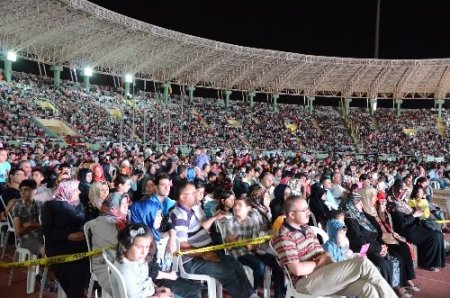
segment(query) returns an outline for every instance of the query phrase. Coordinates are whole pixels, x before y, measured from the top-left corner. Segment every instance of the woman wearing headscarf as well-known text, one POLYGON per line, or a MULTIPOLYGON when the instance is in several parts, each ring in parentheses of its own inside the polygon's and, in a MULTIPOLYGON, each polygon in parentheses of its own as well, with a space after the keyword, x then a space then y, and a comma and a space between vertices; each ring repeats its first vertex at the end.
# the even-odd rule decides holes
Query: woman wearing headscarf
POLYGON ((269 234, 270 229, 272 224, 272 216, 271 211, 269 207, 270 201, 270 197, 267 190, 258 185, 253 185, 250 190, 249 197, 251 203, 252 209, 248 215, 254 218, 259 222, 260 229, 260 233, 265 235, 269 234))
POLYGON ((309 200, 309 205, 311 212, 318 223, 319 223, 324 227, 326 226, 326 222, 330 211, 328 207, 325 203, 326 199, 327 199, 326 190, 320 186, 320 183, 315 183, 311 189, 311 194, 309 200))
POLYGON ((391 214, 393 223, 394 230, 409 242, 417 245, 418 253, 418 265, 427 270, 438 272, 440 267, 445 267, 445 255, 443 234, 440 232, 431 230, 426 228, 420 227, 419 220, 422 215, 422 210, 417 210, 415 211, 408 205, 406 195, 407 189, 403 188, 403 180, 396 180, 392 188, 387 197, 388 199, 388 205, 387 207, 391 214))
POLYGON ((347 227, 347 234, 350 244, 350 249, 355 252, 359 252, 364 244, 369 244, 367 256, 379 269, 381 274, 389 283, 400 297, 412 297, 406 291, 404 287, 407 283, 407 279, 405 273, 405 262, 402 256, 394 251, 389 249, 382 239, 382 232, 380 227, 374 217, 364 213, 363 208, 362 197, 355 192, 350 198, 344 201, 342 208, 345 214, 345 223, 347 227))
MULTIPOLYGON (((42 212, 42 230, 45 237, 45 250, 48 257, 60 255, 81 253, 87 251, 86 241, 84 235, 83 228, 85 221, 85 210, 83 205, 79 199, 79 182, 75 180, 62 180, 57 187, 51 200, 45 203, 42 212)), ((90 276, 88 259, 84 258, 73 262, 56 264, 51 265, 57 279, 67 296, 76 298, 80 297, 84 297, 84 290, 88 285, 90 276)))
POLYGON ((279 184, 281 185, 278 185, 274 192, 274 194, 275 198, 270 202, 270 207, 272 215, 272 219, 273 225, 275 222, 280 216, 284 216, 283 208, 285 200, 292 195, 292 191, 290 187, 289 186, 284 184, 279 184))
POLYGON ((89 191, 93 177, 91 170, 86 168, 82 168, 79 172, 79 181, 80 179, 79 187, 80 193, 79 197, 84 206, 88 206, 89 196, 89 191))
MULTIPOLYGON (((125 196, 110 194, 103 202, 101 206, 100 216, 99 216, 89 223, 92 235, 91 242, 91 246, 93 250, 107 248, 117 245, 117 238, 118 232, 125 228, 128 222, 128 198, 125 196)), ((111 289, 107 273, 107 267, 101 255, 92 257, 92 269, 96 276, 99 284, 108 294, 112 296, 111 289)), ((106 250, 111 260, 114 260, 115 256, 115 248, 106 250)))
POLYGON ((98 164, 94 164, 92 168, 92 182, 106 182, 107 180, 105 176, 103 167, 100 164, 96 163, 98 164))
POLYGON ((404 287, 409 290, 416 291, 420 291, 420 289, 414 285, 415 273, 413 261, 412 245, 406 241, 404 237, 393 231, 392 227, 392 223, 390 222, 386 208, 387 200, 383 198, 377 201, 376 204, 377 215, 375 218, 380 227, 382 231, 382 238, 388 247, 390 252, 393 250, 403 256, 405 263, 405 272, 408 285, 404 287))
POLYGON ((91 186, 89 190, 89 195, 88 193, 89 200, 88 205, 86 209, 88 220, 94 219, 100 215, 101 208, 104 201, 108 196, 109 194, 109 187, 107 182, 94 182, 91 186))

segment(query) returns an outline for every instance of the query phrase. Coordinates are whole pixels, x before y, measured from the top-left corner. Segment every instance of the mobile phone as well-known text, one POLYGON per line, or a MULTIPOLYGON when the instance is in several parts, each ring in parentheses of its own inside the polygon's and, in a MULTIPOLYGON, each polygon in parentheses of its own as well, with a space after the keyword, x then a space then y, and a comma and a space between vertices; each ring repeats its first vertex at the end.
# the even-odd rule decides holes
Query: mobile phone
POLYGON ((370 245, 370 243, 367 243, 362 246, 359 254, 361 257, 366 256, 368 249, 370 245))

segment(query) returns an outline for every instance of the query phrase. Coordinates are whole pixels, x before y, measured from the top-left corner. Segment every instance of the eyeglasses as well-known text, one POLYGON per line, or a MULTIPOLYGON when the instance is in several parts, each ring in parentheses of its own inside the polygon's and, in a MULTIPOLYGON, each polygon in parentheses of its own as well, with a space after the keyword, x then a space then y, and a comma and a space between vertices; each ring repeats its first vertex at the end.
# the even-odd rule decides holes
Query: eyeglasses
POLYGON ((308 207, 305 208, 300 210, 294 210, 290 212, 305 212, 310 211, 310 208, 308 207))
POLYGON ((196 192, 189 193, 187 192, 185 193, 180 193, 183 195, 195 195, 198 193, 196 192))

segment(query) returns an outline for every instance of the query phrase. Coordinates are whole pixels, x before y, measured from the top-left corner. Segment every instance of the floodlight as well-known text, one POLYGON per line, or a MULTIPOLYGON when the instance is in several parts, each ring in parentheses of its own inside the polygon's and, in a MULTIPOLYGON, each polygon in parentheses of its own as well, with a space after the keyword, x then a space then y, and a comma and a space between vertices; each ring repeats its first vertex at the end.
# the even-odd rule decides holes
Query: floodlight
POLYGON ((372 104, 372 108, 374 112, 377 110, 377 98, 373 98, 375 99, 372 99, 371 106, 372 104))
POLYGON ((133 81, 133 76, 130 74, 126 74, 125 77, 125 82, 128 83, 132 83, 133 81))
POLYGON ((16 52, 10 50, 10 51, 7 52, 7 60, 10 61, 15 62, 17 60, 17 56, 16 52))
POLYGON ((84 71, 84 75, 88 77, 92 76, 93 72, 93 69, 91 67, 87 66, 88 67, 85 67, 84 71))

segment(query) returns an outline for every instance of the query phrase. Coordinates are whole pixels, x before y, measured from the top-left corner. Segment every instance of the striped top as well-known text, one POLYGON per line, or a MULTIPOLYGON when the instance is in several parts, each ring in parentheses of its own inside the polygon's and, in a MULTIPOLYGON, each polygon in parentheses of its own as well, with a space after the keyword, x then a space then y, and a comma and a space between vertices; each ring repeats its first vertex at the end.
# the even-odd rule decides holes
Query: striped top
MULTIPOLYGON (((313 231, 313 230, 306 226, 304 231, 295 228, 285 222, 271 240, 274 248, 277 254, 277 258, 283 266, 296 261, 308 261, 324 251, 313 231)), ((294 285, 302 277, 298 276, 295 276, 289 272, 294 285)))
MULTIPOLYGON (((205 230, 201 225, 202 223, 193 210, 184 207, 179 204, 177 204, 170 214, 170 220, 175 230, 177 238, 181 242, 186 242, 195 248, 199 248, 210 244, 212 240, 209 234, 209 231, 205 230)), ((183 264, 193 259, 189 256, 182 256, 183 264)))

